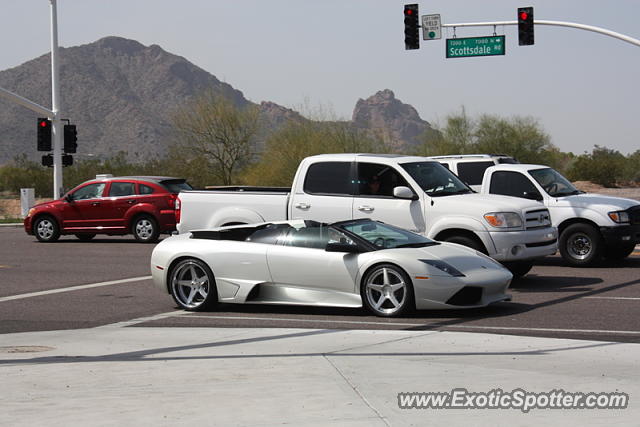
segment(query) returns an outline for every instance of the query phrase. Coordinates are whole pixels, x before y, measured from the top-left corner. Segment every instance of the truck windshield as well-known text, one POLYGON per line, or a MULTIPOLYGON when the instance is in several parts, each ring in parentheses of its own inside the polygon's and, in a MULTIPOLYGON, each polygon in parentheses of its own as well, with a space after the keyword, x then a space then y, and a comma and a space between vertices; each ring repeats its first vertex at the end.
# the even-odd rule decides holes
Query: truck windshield
POLYGON ((581 194, 582 192, 578 190, 563 176, 552 168, 544 168, 542 169, 530 170, 529 173, 544 190, 552 197, 560 197, 572 195, 581 194))
POLYGON ((413 162, 401 164, 401 166, 416 182, 429 196, 434 197, 468 193, 474 192, 454 174, 437 162, 413 162))

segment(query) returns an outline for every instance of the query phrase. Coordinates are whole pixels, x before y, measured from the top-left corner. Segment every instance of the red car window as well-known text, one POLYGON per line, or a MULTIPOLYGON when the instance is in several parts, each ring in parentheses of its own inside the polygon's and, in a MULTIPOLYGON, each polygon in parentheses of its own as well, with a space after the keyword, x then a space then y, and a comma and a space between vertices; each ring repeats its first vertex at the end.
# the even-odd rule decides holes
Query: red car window
POLYGON ((155 192, 154 188, 144 184, 139 184, 139 194, 143 195, 150 194, 154 193, 155 192))
POLYGON ((112 197, 127 196, 135 194, 135 184, 132 182, 112 182, 110 188, 109 192, 109 196, 112 197))
POLYGON ((71 196, 72 200, 80 200, 97 198, 102 197, 103 191, 105 187, 106 183, 93 183, 95 184, 90 184, 83 187, 74 192, 71 196))

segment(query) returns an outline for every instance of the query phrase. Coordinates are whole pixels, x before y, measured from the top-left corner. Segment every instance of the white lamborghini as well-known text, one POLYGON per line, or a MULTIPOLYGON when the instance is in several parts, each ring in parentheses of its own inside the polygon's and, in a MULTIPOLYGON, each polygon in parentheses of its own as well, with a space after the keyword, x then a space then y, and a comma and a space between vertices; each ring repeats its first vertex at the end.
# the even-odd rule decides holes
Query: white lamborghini
POLYGON ((437 242, 405 230, 376 221, 361 219, 327 224, 306 220, 299 220, 223 227, 209 230, 199 230, 169 237, 156 246, 151 256, 151 268, 154 284, 162 290, 171 294, 180 308, 194 311, 212 307, 219 303, 287 304, 344 307, 365 307, 377 316, 397 316, 411 309, 475 308, 510 299, 506 292, 513 275, 494 260, 470 248, 451 243, 437 242))

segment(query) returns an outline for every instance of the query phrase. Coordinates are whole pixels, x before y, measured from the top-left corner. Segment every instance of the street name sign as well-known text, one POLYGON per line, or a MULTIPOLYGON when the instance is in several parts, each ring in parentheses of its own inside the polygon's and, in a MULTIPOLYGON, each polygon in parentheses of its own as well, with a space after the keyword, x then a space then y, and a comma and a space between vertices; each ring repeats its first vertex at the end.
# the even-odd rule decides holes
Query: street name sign
POLYGON ((430 15, 423 15, 422 18, 423 40, 434 40, 441 39, 441 19, 440 14, 434 14, 430 15))
POLYGON ((466 38, 460 38, 446 39, 446 58, 474 57, 475 56, 488 56, 505 55, 505 38, 504 34, 499 36, 472 37, 466 38))

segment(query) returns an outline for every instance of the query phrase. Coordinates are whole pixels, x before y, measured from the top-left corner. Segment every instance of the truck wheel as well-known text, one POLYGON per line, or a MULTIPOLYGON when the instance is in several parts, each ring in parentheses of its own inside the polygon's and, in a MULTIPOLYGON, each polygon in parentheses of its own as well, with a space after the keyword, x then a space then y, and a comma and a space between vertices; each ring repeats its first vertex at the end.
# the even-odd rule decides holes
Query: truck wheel
POLYGON ((155 220, 151 217, 147 215, 142 215, 135 219, 132 225, 132 232, 135 238, 140 242, 145 243, 149 243, 157 241, 159 234, 159 229, 157 224, 155 220))
POLYGON ((630 243, 625 245, 621 245, 617 247, 610 247, 606 248, 605 254, 605 258, 612 260, 621 260, 627 257, 634 251, 635 247, 635 243, 630 243))
POLYGON ((469 247, 483 253, 483 254, 487 254, 487 253, 483 245, 478 242, 472 238, 465 236, 451 236, 444 239, 445 243, 446 242, 454 243, 469 247))
POLYGON ((569 225, 560 235, 559 244, 560 252, 564 260, 572 266, 581 267, 589 265, 597 261, 600 257, 603 247, 603 243, 601 235, 593 226, 582 223, 569 225))
POLYGON ((530 271, 533 266, 532 262, 526 261, 521 261, 517 262, 506 262, 502 264, 513 274, 514 278, 520 278, 526 275, 530 271))
POLYGON ((38 241, 43 242, 54 242, 58 240, 60 236, 59 226, 56 220, 49 216, 41 216, 34 222, 32 230, 38 241))

